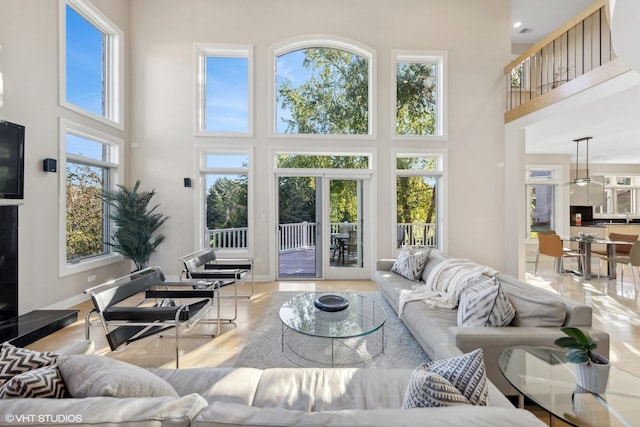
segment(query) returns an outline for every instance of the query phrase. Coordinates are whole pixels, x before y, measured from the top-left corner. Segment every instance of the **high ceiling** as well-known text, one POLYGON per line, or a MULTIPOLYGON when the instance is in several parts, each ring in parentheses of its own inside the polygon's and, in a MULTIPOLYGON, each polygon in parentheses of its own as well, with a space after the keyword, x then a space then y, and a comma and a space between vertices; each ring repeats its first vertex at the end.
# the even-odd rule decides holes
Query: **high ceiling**
POLYGON ((518 29, 511 28, 512 44, 533 44, 539 41, 552 31, 558 28, 563 24, 593 3, 593 0, 511 0, 511 7, 512 25, 517 22, 523 23, 518 29), (520 33, 527 28, 532 31, 525 33, 520 33))
MULTIPOLYGON (((574 163, 576 155, 576 146, 575 139, 588 136, 594 137, 589 144, 589 162, 608 164, 640 164, 640 94, 640 86, 634 85, 632 80, 630 87, 623 90, 612 85, 611 91, 597 96, 582 96, 583 100, 569 108, 558 108, 554 113, 527 127, 527 141, 526 152, 533 154, 568 154, 574 163)), ((512 44, 534 44, 591 4, 593 0, 512 0, 512 21, 522 21, 520 29, 512 29, 512 44), (523 28, 532 28, 531 32, 522 35, 518 32, 523 28)), ((584 151, 581 147, 580 162, 584 161, 584 151)))

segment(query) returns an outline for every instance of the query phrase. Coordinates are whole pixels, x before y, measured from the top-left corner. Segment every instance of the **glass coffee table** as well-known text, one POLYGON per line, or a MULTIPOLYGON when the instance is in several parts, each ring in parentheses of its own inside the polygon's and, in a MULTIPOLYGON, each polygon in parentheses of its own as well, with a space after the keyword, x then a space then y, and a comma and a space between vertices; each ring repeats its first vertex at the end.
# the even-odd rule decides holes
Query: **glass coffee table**
POLYGON ((288 359, 299 366, 358 366, 367 364, 384 352, 384 325, 387 317, 384 308, 370 297, 350 292, 311 292, 297 295, 285 302, 280 308, 279 315, 282 322, 281 341, 281 350, 288 359), (335 311, 326 311, 317 307, 315 302, 319 297, 333 295, 344 298, 348 304, 346 308, 335 311), (373 334, 379 330, 379 340, 374 339, 373 334))
POLYGON ((499 368, 510 384, 520 392, 551 415, 551 426, 556 418, 575 426, 640 426, 640 378, 632 374, 611 366, 607 388, 604 394, 591 393, 576 385, 574 364, 564 361, 565 351, 560 348, 525 346, 505 349, 499 356, 499 368))

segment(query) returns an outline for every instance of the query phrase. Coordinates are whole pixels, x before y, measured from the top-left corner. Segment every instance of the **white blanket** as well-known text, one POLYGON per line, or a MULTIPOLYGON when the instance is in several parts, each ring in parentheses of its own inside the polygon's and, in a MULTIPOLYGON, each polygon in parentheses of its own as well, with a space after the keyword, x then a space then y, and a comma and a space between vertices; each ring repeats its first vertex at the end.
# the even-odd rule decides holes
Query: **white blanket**
POLYGON ((399 298, 399 316, 402 314, 405 303, 412 301, 423 300, 427 306, 452 309, 457 307, 460 294, 465 288, 483 277, 492 277, 498 272, 491 268, 466 259, 456 258, 449 258, 434 266, 427 278, 425 283, 413 285, 412 290, 403 290, 399 298))

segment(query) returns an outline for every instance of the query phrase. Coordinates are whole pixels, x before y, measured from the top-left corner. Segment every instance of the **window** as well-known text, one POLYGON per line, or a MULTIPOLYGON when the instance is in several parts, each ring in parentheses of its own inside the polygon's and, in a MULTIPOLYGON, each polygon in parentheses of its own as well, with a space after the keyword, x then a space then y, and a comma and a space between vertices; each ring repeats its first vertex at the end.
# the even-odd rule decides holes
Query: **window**
POLYGON ((205 45, 201 44, 196 47, 198 54, 198 76, 199 88, 198 121, 197 128, 199 133, 209 135, 248 136, 252 134, 252 46, 218 45, 205 45))
POLYGON ((64 148, 64 188, 65 200, 63 216, 65 220, 64 227, 65 256, 64 263, 65 267, 89 261, 110 254, 110 246, 106 244, 110 239, 109 209, 98 197, 102 191, 112 189, 119 180, 119 153, 122 142, 108 136, 99 134, 79 125, 63 122, 61 126, 62 130, 62 144, 64 148))
POLYGON ((637 192, 640 187, 639 178, 634 176, 605 176, 604 181, 605 185, 604 189, 605 201, 605 206, 595 206, 595 214, 617 214, 619 215, 634 214, 638 212, 637 202, 638 204, 637 192))
POLYGON ((373 135, 373 126, 372 122, 373 88, 372 71, 374 67, 373 54, 368 50, 340 40, 312 40, 291 44, 275 51, 274 55, 275 67, 275 91, 274 95, 275 113, 275 134, 346 135, 373 135))
POLYGON ((122 127, 122 50, 123 36, 121 31, 90 3, 84 0, 60 0, 61 38, 61 76, 60 93, 61 105, 80 113, 122 127))
POLYGON ((445 136, 444 96, 444 80, 446 72, 446 52, 394 52, 394 68, 393 101, 394 105, 392 109, 394 113, 395 135, 401 137, 440 137, 445 136))
POLYGON ((289 168, 312 169, 368 169, 371 161, 370 156, 366 155, 329 155, 307 154, 276 154, 276 168, 289 168))
POLYGON ((527 198, 527 234, 528 238, 535 239, 539 231, 545 231, 554 230, 556 218, 555 200, 556 196, 555 188, 558 184, 556 181, 557 172, 556 168, 532 167, 527 170, 526 186, 527 198))
POLYGON ((397 153, 395 157, 396 181, 396 219, 397 223, 395 241, 398 249, 403 245, 423 245, 442 248, 441 241, 442 233, 438 226, 439 218, 441 214, 440 203, 440 196, 443 177, 444 155, 397 153))
POLYGON ((202 152, 203 164, 201 171, 205 187, 204 202, 205 245, 218 249, 229 250, 248 250, 250 242, 249 229, 249 171, 250 157, 249 153, 202 152))

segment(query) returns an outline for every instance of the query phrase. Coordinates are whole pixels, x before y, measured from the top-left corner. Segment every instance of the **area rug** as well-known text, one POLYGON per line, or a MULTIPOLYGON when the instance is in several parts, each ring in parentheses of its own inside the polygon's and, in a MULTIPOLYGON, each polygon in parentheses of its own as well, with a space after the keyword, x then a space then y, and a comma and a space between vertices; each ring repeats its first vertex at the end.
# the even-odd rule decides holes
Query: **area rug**
POLYGON ((279 309, 285 301, 299 293, 297 292, 279 292, 272 295, 249 340, 240 353, 235 363, 235 367, 252 367, 264 369, 274 367, 324 367, 331 366, 333 360, 334 367, 353 366, 388 368, 413 368, 430 360, 380 292, 356 292, 374 298, 385 310, 387 319, 384 325, 384 352, 380 351, 383 340, 381 339, 382 329, 364 337, 334 340, 332 349, 331 339, 312 337, 289 330, 285 330, 285 348, 283 353, 281 345, 282 323, 279 317, 279 309))

